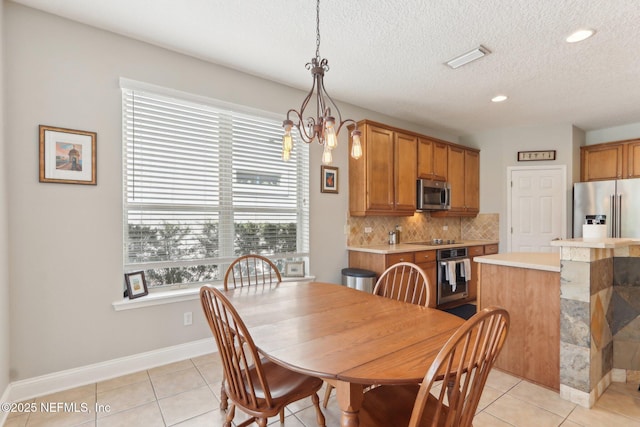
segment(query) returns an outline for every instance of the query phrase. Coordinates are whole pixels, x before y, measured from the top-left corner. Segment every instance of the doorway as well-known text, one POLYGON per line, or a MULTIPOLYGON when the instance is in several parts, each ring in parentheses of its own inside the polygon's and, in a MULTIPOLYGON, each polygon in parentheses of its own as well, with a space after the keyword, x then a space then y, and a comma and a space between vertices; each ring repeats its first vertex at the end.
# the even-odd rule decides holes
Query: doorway
POLYGON ((566 165, 552 166, 509 167, 507 171, 508 175, 507 204, 507 252, 558 252, 559 248, 549 246, 552 240, 566 237, 566 204, 567 200, 566 189, 566 165))

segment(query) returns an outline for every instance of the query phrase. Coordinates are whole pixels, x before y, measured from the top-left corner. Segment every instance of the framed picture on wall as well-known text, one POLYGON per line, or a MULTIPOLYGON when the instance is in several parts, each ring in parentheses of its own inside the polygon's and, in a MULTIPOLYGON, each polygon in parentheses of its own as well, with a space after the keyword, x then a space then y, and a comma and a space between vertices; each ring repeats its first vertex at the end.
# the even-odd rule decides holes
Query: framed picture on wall
POLYGON ((97 134, 93 132, 39 125, 39 181, 47 183, 60 183, 75 184, 96 185, 96 144, 97 134))
POLYGON ((128 297, 131 299, 137 298, 148 294, 148 288, 146 283, 145 276, 143 271, 137 271, 139 272, 126 273, 125 276, 128 297))
POLYGON ((322 166, 321 168, 321 192, 326 193, 338 193, 338 167, 322 166))

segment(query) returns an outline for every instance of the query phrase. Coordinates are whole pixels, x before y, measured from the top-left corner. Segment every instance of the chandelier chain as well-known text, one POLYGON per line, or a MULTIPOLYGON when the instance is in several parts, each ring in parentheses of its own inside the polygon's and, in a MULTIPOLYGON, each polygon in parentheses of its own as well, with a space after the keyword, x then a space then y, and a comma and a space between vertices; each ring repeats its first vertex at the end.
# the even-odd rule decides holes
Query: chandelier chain
POLYGON ((316 30, 317 28, 316 35, 316 58, 320 59, 319 48, 320 50, 320 0, 317 0, 316 15, 316 30))

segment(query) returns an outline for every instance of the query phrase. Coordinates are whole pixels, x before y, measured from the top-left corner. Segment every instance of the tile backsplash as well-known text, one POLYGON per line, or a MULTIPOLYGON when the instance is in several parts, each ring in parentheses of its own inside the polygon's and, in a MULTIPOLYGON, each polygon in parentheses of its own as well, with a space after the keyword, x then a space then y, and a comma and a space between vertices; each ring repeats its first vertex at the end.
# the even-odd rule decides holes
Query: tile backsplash
POLYGON ((463 240, 499 240, 499 214, 480 214, 476 217, 470 218, 436 218, 427 213, 417 213, 410 217, 348 217, 347 223, 349 228, 347 245, 352 246, 388 244, 389 234, 398 224, 402 229, 400 236, 400 242, 410 242, 427 241, 435 238, 463 240), (364 232, 370 227, 371 232, 364 232))

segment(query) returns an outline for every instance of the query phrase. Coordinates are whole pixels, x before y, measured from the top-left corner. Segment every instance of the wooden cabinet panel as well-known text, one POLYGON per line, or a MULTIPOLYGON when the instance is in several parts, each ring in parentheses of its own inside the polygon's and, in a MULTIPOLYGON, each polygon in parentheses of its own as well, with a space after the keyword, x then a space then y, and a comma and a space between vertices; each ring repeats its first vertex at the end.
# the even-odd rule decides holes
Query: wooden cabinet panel
POLYGON ((395 149, 394 153, 395 171, 394 170, 395 186, 394 191, 395 195, 394 202, 395 204, 394 209, 397 211, 406 211, 412 214, 416 211, 416 195, 417 165, 416 159, 418 138, 415 136, 395 132, 395 149))
POLYGON ((485 255, 496 254, 499 252, 499 245, 497 244, 492 244, 490 245, 485 245, 484 248, 484 253, 485 255))
POLYGON ((464 166, 465 172, 465 185, 464 189, 465 205, 465 212, 468 214, 475 214, 479 213, 480 202, 479 197, 479 153, 475 151, 465 150, 464 154, 465 156, 464 166))
POLYGON ((372 126, 367 126, 366 131, 367 147, 366 145, 367 152, 365 157, 367 172, 366 180, 367 198, 366 209, 370 210, 391 212, 394 208, 394 163, 392 159, 394 158, 394 136, 392 131, 383 128, 372 126))
POLYGON ((479 212, 480 201, 479 200, 479 151, 474 149, 468 149, 459 146, 449 145, 447 148, 447 180, 451 187, 451 209, 448 211, 442 211, 432 212, 431 215, 435 217, 468 216, 476 216, 479 212))
POLYGON ((387 254, 385 258, 385 268, 387 268, 394 264, 401 262, 407 262, 414 263, 414 252, 405 252, 403 253, 387 254))
POLYGON ((448 148, 448 170, 447 174, 449 183, 451 187, 451 212, 447 213, 462 213, 465 209, 465 196, 464 198, 465 187, 464 178, 465 180, 464 160, 465 156, 463 148, 450 146, 448 148))
POLYGON ((628 161, 627 164, 627 178, 640 178, 640 140, 636 140, 628 143, 627 146, 627 153, 626 151, 628 161))
POLYGON ((600 144, 596 145, 581 147, 581 181, 590 181, 616 179, 622 179, 624 172, 623 167, 624 165, 623 160, 624 144, 600 144))
POLYGON ((418 143, 418 177, 420 178, 441 181, 446 181, 447 177, 447 144, 430 138, 419 138, 418 143))
POLYGON ((357 124, 362 134, 361 140, 363 155, 359 160, 349 158, 349 192, 350 214, 354 216, 381 215, 390 216, 409 216, 414 214, 416 209, 417 151, 417 136, 403 133, 383 125, 364 120, 357 124))
POLYGON ((478 264, 474 260, 475 256, 480 256, 485 254, 483 244, 478 246, 474 246, 468 247, 468 255, 470 259, 471 271, 471 277, 469 281, 468 299, 472 301, 477 299, 478 277, 478 264))
POLYGON ((510 315, 511 321, 509 334, 501 353, 496 362, 495 367, 558 391, 559 387, 560 327, 560 273, 539 270, 483 264, 479 264, 479 291, 478 308, 482 309, 488 306, 497 305, 506 308, 510 315))

